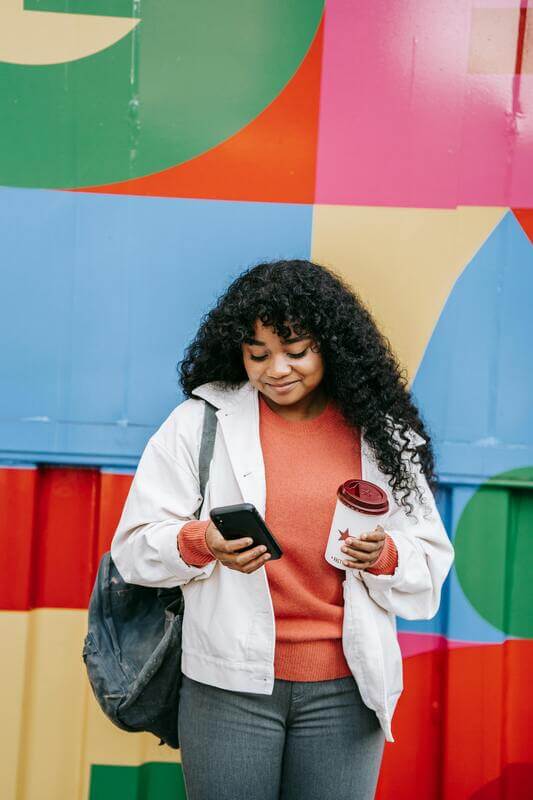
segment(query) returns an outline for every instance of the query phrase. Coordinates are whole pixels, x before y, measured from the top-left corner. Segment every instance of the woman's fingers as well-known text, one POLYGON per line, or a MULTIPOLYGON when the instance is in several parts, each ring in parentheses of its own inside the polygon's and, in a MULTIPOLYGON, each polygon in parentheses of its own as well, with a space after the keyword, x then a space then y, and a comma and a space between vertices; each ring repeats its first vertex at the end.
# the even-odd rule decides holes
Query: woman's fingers
POLYGON ((351 559, 366 566, 370 565, 379 558, 379 554, 377 551, 372 553, 358 553, 352 550, 348 549, 345 553, 346 558, 351 559))
POLYGON ((386 533, 383 531, 374 531, 374 532, 363 534, 361 540, 367 542, 382 542, 386 537, 386 533))
POLYGON ((263 554, 257 558, 255 558, 243 567, 239 570, 248 574, 252 572, 259 568, 264 564, 270 559, 270 553, 265 553, 267 554, 263 554))
POLYGON ((227 555, 231 555, 235 553, 251 546, 254 542, 248 537, 244 537, 237 539, 226 539, 214 525, 211 533, 209 527, 206 533, 206 540, 211 549, 216 552, 218 558, 223 558, 227 555))
POLYGON ((367 568, 372 567, 377 560, 377 558, 369 562, 353 561, 349 560, 343 561, 344 566, 354 569, 366 570, 367 568))
POLYGON ((379 525, 374 532, 367 534, 363 534, 365 540, 348 538, 342 548, 341 548, 348 558, 343 562, 345 566, 362 569, 372 566, 378 559, 384 544, 386 534, 379 525))
POLYGON ((377 526, 375 530, 371 532, 362 534, 359 538, 349 537, 345 540, 344 545, 354 551, 354 555, 361 553, 372 553, 381 549, 384 543, 386 536, 384 529, 380 526, 377 526))
POLYGON ((224 543, 224 551, 228 553, 233 553, 250 547, 254 542, 247 537, 235 540, 229 540, 223 539, 224 543))
POLYGON ((379 558, 381 550, 371 553, 364 554, 360 553, 355 555, 351 552, 346 554, 346 559, 342 562, 346 565, 355 568, 364 569, 372 566, 379 558))
POLYGON ((355 553, 372 553, 382 548, 384 542, 362 542, 356 539, 351 539, 352 544, 349 544, 347 539, 344 545, 351 551, 355 553))
POLYGON ((261 545, 256 547, 251 547, 243 552, 235 554, 227 553, 221 561, 226 566, 235 570, 248 573, 253 571, 262 565, 270 558, 270 554, 266 552, 266 547, 261 545))
POLYGON ((386 537, 387 534, 381 525, 377 525, 373 531, 367 533, 363 533, 360 537, 366 541, 383 541, 386 537))
POLYGON ((234 561, 237 565, 242 566, 264 554, 267 549, 263 546, 257 546, 235 556, 234 561))
POLYGON ((253 572, 269 560, 270 554, 266 553, 266 546, 260 545, 253 547, 253 542, 248 536, 237 539, 226 539, 214 524, 212 529, 208 528, 206 539, 209 547, 220 563, 228 568, 247 573, 253 572))

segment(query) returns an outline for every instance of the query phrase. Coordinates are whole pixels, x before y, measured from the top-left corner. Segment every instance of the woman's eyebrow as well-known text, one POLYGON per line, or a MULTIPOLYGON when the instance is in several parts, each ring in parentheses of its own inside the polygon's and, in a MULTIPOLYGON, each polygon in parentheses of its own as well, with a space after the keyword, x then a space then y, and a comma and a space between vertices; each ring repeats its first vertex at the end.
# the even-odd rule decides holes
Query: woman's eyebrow
MULTIPOLYGON (((288 339, 284 339, 283 342, 285 344, 290 344, 311 338, 309 335, 301 335, 299 336, 288 339)), ((245 342, 251 345, 266 346, 266 343, 255 339, 246 339, 245 342)))

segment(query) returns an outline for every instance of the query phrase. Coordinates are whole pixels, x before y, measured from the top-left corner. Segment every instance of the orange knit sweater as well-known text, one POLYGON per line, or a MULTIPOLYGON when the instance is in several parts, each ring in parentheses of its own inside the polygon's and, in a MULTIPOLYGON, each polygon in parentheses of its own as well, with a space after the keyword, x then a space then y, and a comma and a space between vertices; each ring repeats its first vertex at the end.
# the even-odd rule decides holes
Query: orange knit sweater
MULTIPOLYGON (((283 558, 265 563, 276 621, 276 639, 274 669, 276 678, 294 681, 314 681, 340 678, 351 674, 342 649, 343 596, 342 583, 346 573, 325 562, 324 556, 339 485, 347 479, 361 477, 359 439, 332 402, 314 419, 302 421, 289 421, 272 411, 260 393, 260 435, 266 474, 266 506, 265 521, 283 550, 283 558)), ((188 564, 201 566, 214 558, 204 542, 208 521, 193 521, 182 527, 178 539, 181 556, 188 564)), ((379 559, 369 571, 375 574, 392 574, 397 566, 397 552, 393 540, 388 536, 379 559)))

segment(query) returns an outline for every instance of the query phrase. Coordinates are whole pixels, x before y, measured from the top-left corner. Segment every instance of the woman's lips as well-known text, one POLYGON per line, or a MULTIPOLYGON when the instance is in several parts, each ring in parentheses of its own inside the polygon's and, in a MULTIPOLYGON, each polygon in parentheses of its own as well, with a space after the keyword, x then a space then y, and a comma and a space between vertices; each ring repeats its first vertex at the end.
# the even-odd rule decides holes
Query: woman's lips
POLYGON ((270 388, 274 389, 276 392, 281 393, 285 393, 291 390, 291 388, 299 381, 291 381, 293 382, 278 385, 268 384, 270 388))

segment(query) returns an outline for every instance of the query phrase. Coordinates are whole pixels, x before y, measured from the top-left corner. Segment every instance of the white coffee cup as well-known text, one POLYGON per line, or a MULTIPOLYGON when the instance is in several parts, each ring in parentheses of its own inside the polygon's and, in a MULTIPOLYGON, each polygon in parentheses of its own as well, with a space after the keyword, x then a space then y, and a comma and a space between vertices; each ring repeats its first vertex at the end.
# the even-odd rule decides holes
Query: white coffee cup
POLYGON ((337 501, 333 517, 325 555, 325 560, 331 565, 343 570, 348 568, 342 563, 350 557, 345 553, 341 549, 347 537, 356 538, 361 534, 371 532, 379 525, 383 525, 389 513, 389 504, 386 492, 380 487, 370 482, 357 479, 351 479, 339 486, 337 493, 337 501))

